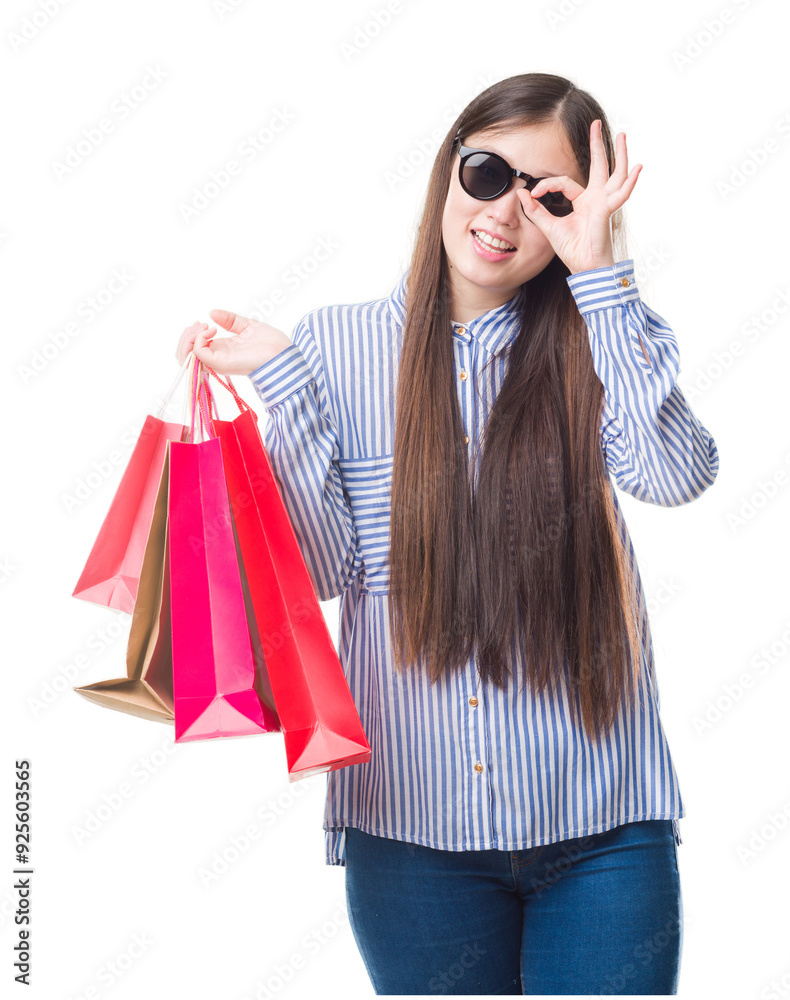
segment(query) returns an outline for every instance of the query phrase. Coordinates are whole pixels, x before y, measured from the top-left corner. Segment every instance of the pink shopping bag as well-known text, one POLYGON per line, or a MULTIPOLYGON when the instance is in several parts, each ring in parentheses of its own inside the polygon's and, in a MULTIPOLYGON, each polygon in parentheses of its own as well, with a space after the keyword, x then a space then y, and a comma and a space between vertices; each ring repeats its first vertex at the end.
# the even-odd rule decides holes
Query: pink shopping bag
POLYGON ((240 736, 281 730, 277 712, 258 694, 253 650, 220 441, 213 433, 204 391, 199 389, 198 363, 192 363, 192 399, 189 440, 169 442, 168 542, 169 550, 173 686, 176 742, 224 736, 240 736), (199 443, 195 439, 195 415, 199 406, 201 432, 210 436, 199 443))

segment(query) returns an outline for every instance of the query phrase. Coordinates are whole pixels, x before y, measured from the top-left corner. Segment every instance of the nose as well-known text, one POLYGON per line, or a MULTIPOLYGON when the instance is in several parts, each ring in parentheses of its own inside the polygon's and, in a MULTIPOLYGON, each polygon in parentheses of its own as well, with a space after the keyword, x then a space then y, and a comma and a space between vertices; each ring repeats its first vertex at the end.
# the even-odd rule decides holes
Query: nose
POLYGON ((521 215, 529 221, 517 193, 518 188, 523 187, 523 182, 514 178, 514 182, 504 194, 490 202, 488 212, 490 218, 504 227, 514 228, 518 226, 521 215))

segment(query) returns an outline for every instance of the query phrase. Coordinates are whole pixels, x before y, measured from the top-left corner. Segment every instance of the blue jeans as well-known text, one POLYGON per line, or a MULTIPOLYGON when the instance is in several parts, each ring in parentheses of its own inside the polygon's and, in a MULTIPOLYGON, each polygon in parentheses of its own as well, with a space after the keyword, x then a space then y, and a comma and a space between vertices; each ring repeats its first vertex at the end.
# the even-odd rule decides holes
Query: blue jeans
POLYGON ((346 826, 346 898, 351 929, 376 994, 557 994, 561 995, 676 994, 682 946, 682 904, 676 846, 671 820, 647 820, 622 824, 604 832, 522 850, 440 850, 370 834, 346 826))

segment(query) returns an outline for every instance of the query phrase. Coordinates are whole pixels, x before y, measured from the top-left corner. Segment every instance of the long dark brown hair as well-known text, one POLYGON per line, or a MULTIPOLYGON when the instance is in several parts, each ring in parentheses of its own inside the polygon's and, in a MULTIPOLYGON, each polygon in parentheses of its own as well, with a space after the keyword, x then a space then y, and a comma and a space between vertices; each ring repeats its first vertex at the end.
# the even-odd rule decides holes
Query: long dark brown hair
MULTIPOLYGON (((476 483, 466 444, 455 382, 448 265, 442 237, 442 217, 457 150, 452 139, 490 130, 508 133, 523 126, 561 123, 586 185, 589 179, 590 123, 600 118, 610 174, 614 166, 614 147, 606 114, 594 98, 561 76, 530 72, 500 81, 479 94, 452 124, 435 158, 408 276, 403 344, 398 373, 391 499, 389 621, 397 670, 424 663, 431 683, 475 657, 481 678, 502 687, 513 670, 512 651, 519 642, 527 675, 520 679, 539 693, 565 679, 572 718, 580 716, 591 739, 610 728, 625 694, 633 698, 641 662, 635 583, 618 524, 600 441, 604 389, 595 371, 586 326, 565 279, 571 273, 558 256, 524 285, 519 331, 509 347, 506 375, 483 432, 476 483)), ((616 260, 628 257, 621 211, 611 219, 616 260)))

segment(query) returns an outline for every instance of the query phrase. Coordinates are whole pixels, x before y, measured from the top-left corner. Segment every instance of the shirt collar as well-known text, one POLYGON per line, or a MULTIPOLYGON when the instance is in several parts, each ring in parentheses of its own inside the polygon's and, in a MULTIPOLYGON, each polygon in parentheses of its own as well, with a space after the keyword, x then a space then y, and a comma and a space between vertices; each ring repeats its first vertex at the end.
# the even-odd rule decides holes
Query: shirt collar
MULTIPOLYGON (((526 287, 522 285, 511 299, 466 323, 452 322, 453 335, 467 343, 474 339, 490 355, 513 340, 520 330, 519 319, 526 287)), ((388 298, 390 309, 396 319, 401 326, 405 323, 407 282, 410 268, 407 268, 388 298)))

